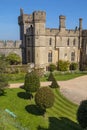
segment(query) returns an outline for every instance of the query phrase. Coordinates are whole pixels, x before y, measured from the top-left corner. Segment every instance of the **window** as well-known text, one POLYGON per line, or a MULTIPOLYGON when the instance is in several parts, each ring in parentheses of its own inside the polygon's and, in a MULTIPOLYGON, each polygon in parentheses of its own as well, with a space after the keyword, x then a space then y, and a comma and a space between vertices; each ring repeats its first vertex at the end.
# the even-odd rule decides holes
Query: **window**
POLYGON ((75 52, 71 52, 71 61, 75 61, 75 52))
POLYGON ((30 61, 30 51, 28 49, 28 53, 27 58, 29 64, 30 61))
POLYGON ((49 41, 49 45, 52 45, 52 38, 50 38, 49 41))
POLYGON ((30 38, 28 38, 27 41, 27 45, 29 48, 30 44, 30 38))
POLYGON ((49 51, 48 54, 48 62, 52 62, 52 51, 49 51))
POLYGON ((67 42, 67 46, 69 46, 70 39, 68 39, 67 42))
POLYGON ((74 39, 73 42, 73 46, 77 45, 76 44, 76 39, 74 39))

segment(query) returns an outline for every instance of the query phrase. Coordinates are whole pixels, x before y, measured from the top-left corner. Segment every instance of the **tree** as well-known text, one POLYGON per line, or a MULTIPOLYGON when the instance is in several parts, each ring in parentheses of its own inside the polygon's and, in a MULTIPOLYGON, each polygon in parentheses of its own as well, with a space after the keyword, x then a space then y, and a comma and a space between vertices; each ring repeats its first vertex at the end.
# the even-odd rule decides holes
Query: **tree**
POLYGON ((24 90, 25 88, 26 92, 30 93, 35 92, 37 91, 40 86, 40 81, 39 76, 34 72, 36 71, 32 71, 32 72, 26 74, 25 77, 24 90))
POLYGON ((83 100, 85 101, 82 101, 77 111, 77 119, 81 127, 85 129, 86 127, 87 129, 87 100, 83 100))
POLYGON ((6 71, 7 66, 8 68, 8 63, 6 59, 5 55, 2 55, 1 53, 0 58, 0 73, 5 73, 6 71))
POLYGON ((39 105, 39 108, 44 109, 42 110, 46 111, 46 109, 52 107, 54 103, 54 98, 55 100, 54 95, 54 94, 50 88, 46 87, 41 87, 43 88, 40 88, 37 92, 35 96, 35 102, 38 107, 39 105))
POLYGON ((9 65, 16 65, 21 63, 22 62, 20 56, 15 53, 8 53, 10 54, 6 57, 7 61, 11 64, 9 65))
POLYGON ((78 68, 78 63, 72 62, 70 65, 70 70, 77 70, 78 68))
POLYGON ((65 71, 69 70, 69 69, 70 64, 69 61, 65 61, 59 60, 58 63, 58 70, 61 71, 65 71))
POLYGON ((8 64, 4 55, 0 55, 0 96, 4 94, 4 91, 5 89, 8 85, 8 79, 6 75, 5 76, 6 69, 8 65, 8 64))

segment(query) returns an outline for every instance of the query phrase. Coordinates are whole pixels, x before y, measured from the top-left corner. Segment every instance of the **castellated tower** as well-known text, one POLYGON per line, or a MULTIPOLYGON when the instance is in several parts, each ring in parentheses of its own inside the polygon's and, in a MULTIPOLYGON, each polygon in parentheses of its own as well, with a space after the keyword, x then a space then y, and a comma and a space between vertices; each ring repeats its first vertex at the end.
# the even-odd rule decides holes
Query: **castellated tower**
POLYGON ((23 11, 21 8, 20 12, 20 16, 18 17, 18 21, 20 28, 20 38, 22 41, 22 47, 23 53, 22 51, 23 57, 23 63, 31 63, 33 62, 35 64, 43 64, 43 55, 39 55, 38 52, 40 52, 40 51, 45 54, 45 52, 42 52, 45 51, 45 29, 46 13, 43 11, 36 11, 29 15, 23 13, 23 11), (42 47, 42 50, 41 49, 42 47))
POLYGON ((45 27, 46 17, 46 13, 42 11, 38 11, 36 12, 37 11, 33 12, 34 27, 34 40, 35 52, 34 56, 35 54, 35 63, 36 65, 40 64, 38 65, 43 64, 44 64, 44 61, 46 64, 45 59, 44 57, 46 57, 46 51, 45 53, 46 49, 45 34, 45 27))

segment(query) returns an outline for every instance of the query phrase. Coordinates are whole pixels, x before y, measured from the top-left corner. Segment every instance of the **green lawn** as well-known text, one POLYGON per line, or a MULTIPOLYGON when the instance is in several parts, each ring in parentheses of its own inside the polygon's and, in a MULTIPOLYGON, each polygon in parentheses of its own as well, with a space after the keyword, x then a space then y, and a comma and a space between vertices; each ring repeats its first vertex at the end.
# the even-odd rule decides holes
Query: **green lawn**
MULTIPOLYGON (((0 108, 1 110, 5 110, 6 108, 13 112, 17 115, 17 119, 16 120, 18 123, 19 121, 22 126, 23 127, 27 127, 28 129, 29 130, 81 130, 81 129, 77 123, 76 118, 76 113, 78 106, 72 103, 63 97, 60 93, 58 89, 55 89, 53 90, 55 95, 55 103, 53 107, 47 110, 46 116, 44 117, 40 114, 35 104, 34 100, 30 100, 26 98, 25 91, 23 89, 19 88, 16 89, 6 89, 6 95, 4 96, 0 96, 0 108)), ((18 128, 13 129, 9 127, 9 129, 5 127, 5 129, 3 130, 19 130, 18 128)), ((7 124, 11 125, 10 122, 7 124)), ((24 130, 26 130, 27 129, 23 129, 24 130)), ((1 123, 0 125, 1 127, 1 123)))
MULTIPOLYGON (((87 75, 87 73, 77 72, 79 73, 61 73, 57 72, 59 73, 54 73, 54 75, 57 81, 61 81, 66 80, 73 79, 80 76, 87 75)), ((8 76, 9 82, 10 83, 20 83, 24 82, 25 77, 25 73, 20 73, 16 74, 6 74, 7 78, 8 76)), ((46 76, 44 76, 40 78, 40 81, 47 81, 48 77, 48 75, 46 76)))

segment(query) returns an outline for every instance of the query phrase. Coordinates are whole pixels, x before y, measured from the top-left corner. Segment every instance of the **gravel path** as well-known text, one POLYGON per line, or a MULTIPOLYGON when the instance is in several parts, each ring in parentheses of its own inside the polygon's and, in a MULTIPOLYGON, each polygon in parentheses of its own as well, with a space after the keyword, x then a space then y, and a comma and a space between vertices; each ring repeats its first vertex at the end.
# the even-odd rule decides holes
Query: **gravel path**
MULTIPOLYGON (((60 90, 64 96, 65 96, 70 100, 77 104, 80 104, 81 101, 87 99, 87 76, 82 76, 71 80, 65 81, 58 81, 58 83, 60 86, 60 90)), ((10 84, 10 88, 17 88, 23 86, 23 83, 19 83, 15 84, 10 84)), ((41 82, 41 86, 49 86, 51 83, 52 82, 41 82)))

